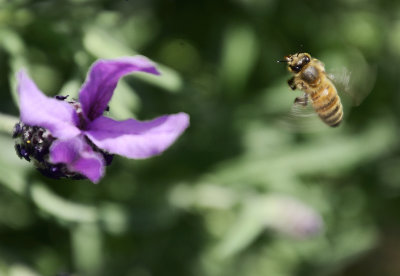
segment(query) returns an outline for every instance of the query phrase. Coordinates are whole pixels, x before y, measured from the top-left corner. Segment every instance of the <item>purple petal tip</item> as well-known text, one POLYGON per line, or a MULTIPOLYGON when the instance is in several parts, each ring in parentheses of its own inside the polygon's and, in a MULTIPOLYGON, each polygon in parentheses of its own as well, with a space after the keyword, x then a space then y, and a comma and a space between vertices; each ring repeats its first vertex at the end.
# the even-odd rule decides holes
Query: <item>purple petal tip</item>
POLYGON ((148 158, 161 153, 174 143, 189 125, 189 115, 183 112, 177 114, 165 115, 149 121, 141 122, 133 119, 129 119, 124 121, 116 121, 106 117, 100 117, 90 124, 90 128, 86 133, 92 142, 100 148, 104 149, 110 153, 117 154, 130 158, 137 159, 148 158))
POLYGON ((113 94, 119 80, 119 79, 128 74, 136 72, 144 72, 157 75, 160 74, 153 62, 142 56, 135 56, 133 57, 126 57, 114 59, 104 59, 96 61, 92 66, 87 76, 87 78, 80 92, 80 96, 79 96, 83 111, 86 117, 91 121, 102 115, 113 94))

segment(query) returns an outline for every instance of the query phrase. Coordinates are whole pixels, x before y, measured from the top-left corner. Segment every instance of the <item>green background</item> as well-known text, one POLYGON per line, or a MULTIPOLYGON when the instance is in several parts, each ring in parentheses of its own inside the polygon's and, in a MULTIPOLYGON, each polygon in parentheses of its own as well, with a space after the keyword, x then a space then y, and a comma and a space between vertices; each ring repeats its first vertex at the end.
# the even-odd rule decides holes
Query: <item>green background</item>
POLYGON ((111 0, 94 1, 76 0, 0 0, 0 151, 0 275, 22 276, 43 275, 118 275, 125 276, 178 275, 286 276, 333 275, 400 275, 400 149, 399 144, 400 2, 387 0, 293 1, 265 0, 196 1, 184 0, 111 0), (15 73, 24 67, 46 95, 64 94, 75 98, 91 64, 98 58, 110 58, 141 54, 156 62, 162 73, 162 77, 151 77, 141 74, 128 75, 119 84, 111 103, 109 116, 118 119, 135 118, 147 120, 166 113, 187 112, 191 118, 191 125, 178 141, 162 155, 145 160, 131 160, 116 156, 102 181, 97 186, 88 181, 54 180, 43 177, 27 162, 17 158, 10 132, 18 116, 15 73), (328 71, 335 75, 345 108, 344 123, 338 128, 329 128, 309 114, 298 114, 292 107, 294 98, 302 93, 290 91, 286 81, 290 76, 284 64, 275 63, 286 55, 304 50, 324 62, 328 71))

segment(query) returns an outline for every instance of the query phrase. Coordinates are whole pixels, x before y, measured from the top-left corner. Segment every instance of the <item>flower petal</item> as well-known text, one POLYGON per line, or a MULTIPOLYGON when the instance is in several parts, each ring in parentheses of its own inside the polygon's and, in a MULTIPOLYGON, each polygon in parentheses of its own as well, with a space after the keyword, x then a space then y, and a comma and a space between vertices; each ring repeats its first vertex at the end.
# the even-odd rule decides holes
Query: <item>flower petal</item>
POLYGON ((85 176, 93 182, 96 183, 101 179, 104 173, 104 161, 101 154, 93 151, 92 149, 86 142, 82 136, 77 136, 73 138, 66 140, 56 140, 53 144, 50 149, 50 162, 54 164, 61 163, 66 164, 69 170, 73 172, 77 172, 85 176))
POLYGON ((52 135, 58 138, 65 139, 70 138, 79 134, 80 130, 75 126, 78 119, 74 108, 68 103, 45 96, 37 87, 24 70, 22 70, 17 74, 19 99, 20 105, 21 121, 27 125, 44 127, 50 131, 52 135))
POLYGON ((133 119, 118 121, 102 116, 98 118, 89 125, 88 129, 85 133, 95 145, 111 153, 137 159, 150 157, 159 154, 169 147, 182 133, 189 126, 189 116, 184 113, 169 115, 165 115, 150 121, 141 122, 133 119))
POLYGON ((141 56, 137 56, 135 57, 130 57, 108 60, 100 60, 94 63, 80 92, 80 100, 83 112, 89 120, 93 120, 102 115, 108 104, 119 79, 129 73, 136 71, 140 71, 155 74, 159 74, 153 63, 146 58, 141 56))

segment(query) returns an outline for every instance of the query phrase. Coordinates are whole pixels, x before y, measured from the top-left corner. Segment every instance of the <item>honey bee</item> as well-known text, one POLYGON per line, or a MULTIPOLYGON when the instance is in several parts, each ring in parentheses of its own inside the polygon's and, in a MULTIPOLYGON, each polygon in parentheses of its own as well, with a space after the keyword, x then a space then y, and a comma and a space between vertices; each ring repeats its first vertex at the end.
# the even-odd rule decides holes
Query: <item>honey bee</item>
POLYGON ((335 86, 328 77, 325 71, 324 64, 316 58, 312 58, 309 53, 297 53, 286 57, 285 55, 284 60, 277 62, 286 62, 288 66, 288 70, 295 75, 288 80, 288 84, 291 89, 294 90, 298 89, 304 91, 303 97, 297 97, 295 100, 295 104, 300 104, 306 106, 310 96, 313 108, 323 122, 332 127, 336 127, 339 126, 343 118, 343 107, 335 86))

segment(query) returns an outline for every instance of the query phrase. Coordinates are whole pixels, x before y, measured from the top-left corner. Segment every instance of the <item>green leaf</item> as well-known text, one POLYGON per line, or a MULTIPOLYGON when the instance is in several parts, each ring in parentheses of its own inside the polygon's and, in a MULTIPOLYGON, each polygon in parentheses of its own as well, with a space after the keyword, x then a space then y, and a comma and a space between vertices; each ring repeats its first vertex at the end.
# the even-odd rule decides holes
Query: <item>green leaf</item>
POLYGON ((222 51, 221 72, 221 77, 227 90, 227 93, 232 97, 236 97, 238 93, 242 91, 254 67, 258 54, 259 44, 258 46, 258 41, 253 29, 248 24, 237 24, 229 26, 225 34, 222 51))
MULTIPOLYGON (((85 31, 84 41, 84 45, 88 52, 89 52, 97 58, 114 58, 124 56, 132 56, 138 53, 128 47, 108 33, 92 26, 85 31)), ((182 89, 183 81, 178 73, 174 70, 166 66, 157 63, 157 67, 161 73, 161 77, 143 73, 138 73, 134 75, 136 78, 153 85, 157 86, 170 92, 178 92, 182 89)))

